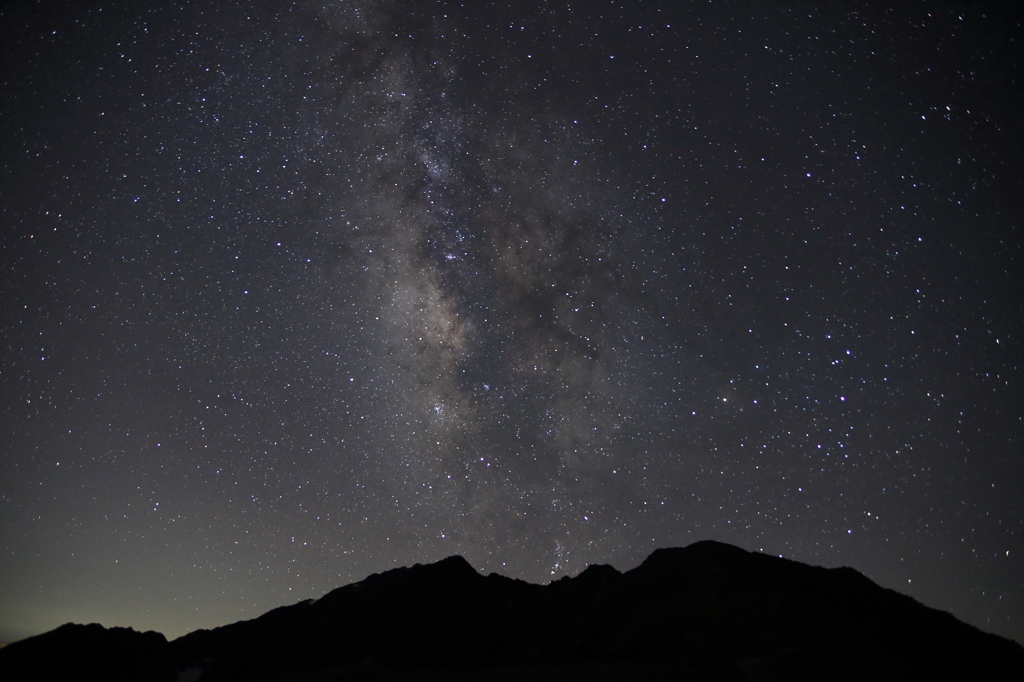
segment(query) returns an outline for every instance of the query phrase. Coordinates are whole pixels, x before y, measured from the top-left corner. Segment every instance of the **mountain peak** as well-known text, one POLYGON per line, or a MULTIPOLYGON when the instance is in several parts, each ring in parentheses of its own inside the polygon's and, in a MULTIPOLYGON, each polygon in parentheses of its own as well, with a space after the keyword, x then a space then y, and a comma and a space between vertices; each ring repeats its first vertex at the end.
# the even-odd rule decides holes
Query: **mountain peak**
POLYGON ((401 567, 389 570, 379 574, 374 574, 357 584, 398 581, 407 582, 411 581, 446 582, 456 582, 484 578, 462 555, 453 555, 433 563, 423 564, 417 563, 410 567, 401 567))
POLYGON ((752 553, 733 545, 711 540, 704 540, 696 542, 684 547, 659 548, 653 551, 641 565, 645 566, 668 565, 675 565, 681 562, 691 562, 735 563, 748 559, 752 553))
POLYGON ((481 577, 479 572, 461 555, 452 555, 427 566, 453 575, 457 575, 481 577))

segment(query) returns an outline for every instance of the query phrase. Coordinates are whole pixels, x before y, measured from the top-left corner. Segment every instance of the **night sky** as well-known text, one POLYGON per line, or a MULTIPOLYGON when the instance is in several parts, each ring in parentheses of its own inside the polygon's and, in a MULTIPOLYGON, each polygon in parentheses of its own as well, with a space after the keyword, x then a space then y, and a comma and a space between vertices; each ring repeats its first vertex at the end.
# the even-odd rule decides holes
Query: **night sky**
POLYGON ((824 566, 852 565, 870 578, 985 629, 1024 642, 1024 11, 999 3, 882 3, 666 2, 273 2, 52 2, 3 2, 0 37, 0 639, 9 641, 74 621, 160 630, 169 637, 258 615, 387 569, 461 554, 481 570, 544 583, 598 562, 631 569, 656 548, 712 539, 824 566))

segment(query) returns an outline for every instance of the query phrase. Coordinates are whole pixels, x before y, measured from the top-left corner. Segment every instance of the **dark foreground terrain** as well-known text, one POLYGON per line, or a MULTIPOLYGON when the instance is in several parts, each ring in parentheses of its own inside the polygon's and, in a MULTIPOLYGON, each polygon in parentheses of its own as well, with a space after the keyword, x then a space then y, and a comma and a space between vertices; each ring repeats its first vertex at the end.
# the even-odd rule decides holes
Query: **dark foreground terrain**
POLYGON ((461 557, 389 571, 335 590, 320 599, 275 609, 256 619, 189 634, 168 643, 160 633, 70 624, 0 649, 0 680, 123 680, 182 681, 287 680, 296 682, 425 680, 582 680, 1024 680, 1024 648, 1014 642, 983 632, 901 594, 880 587, 851 568, 823 569, 714 542, 700 542, 685 548, 656 550, 641 566, 622 574, 610 566, 591 566, 579 576, 540 586, 496 575, 482 576, 461 557))

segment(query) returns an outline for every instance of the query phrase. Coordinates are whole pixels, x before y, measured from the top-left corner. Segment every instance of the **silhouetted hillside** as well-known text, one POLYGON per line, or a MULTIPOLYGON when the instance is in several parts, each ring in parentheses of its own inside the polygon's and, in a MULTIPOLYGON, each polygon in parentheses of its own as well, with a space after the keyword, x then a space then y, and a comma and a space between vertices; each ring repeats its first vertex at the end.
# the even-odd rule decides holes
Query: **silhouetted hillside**
POLYGON ((823 569, 714 542, 700 542, 685 548, 656 550, 642 565, 623 574, 609 566, 591 566, 578 576, 539 586, 493 574, 483 577, 461 557, 389 571, 335 590, 320 599, 275 609, 256 619, 189 634, 168 643, 159 634, 72 624, 0 649, 0 678, 16 680, 87 679, 222 682, 241 680, 290 680, 308 682, 379 680, 870 680, 1024 679, 1024 647, 979 630, 901 594, 879 587, 851 568, 823 569))

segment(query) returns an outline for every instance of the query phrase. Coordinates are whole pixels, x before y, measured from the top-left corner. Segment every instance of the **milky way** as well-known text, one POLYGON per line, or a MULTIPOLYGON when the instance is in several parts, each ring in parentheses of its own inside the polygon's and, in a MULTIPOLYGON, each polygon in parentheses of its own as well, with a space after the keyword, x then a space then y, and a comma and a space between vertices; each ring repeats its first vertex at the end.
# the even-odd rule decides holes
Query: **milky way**
POLYGON ((603 562, 628 570, 654 549, 711 538, 812 563, 853 566, 876 580, 996 633, 1024 637, 1021 346, 1021 15, 1008 4, 970 9, 924 3, 889 11, 844 3, 802 10, 749 3, 426 4, 401 2, 243 3, 212 7, 157 2, 21 5, 2 10, 2 198, 0 541, 0 639, 24 636, 71 620, 157 629, 171 635, 245 618, 389 568, 461 554, 480 569, 542 582, 603 562))
POLYGON ((334 45, 360 44, 359 36, 416 32, 415 40, 362 46, 355 60, 365 68, 359 78, 332 83, 331 97, 354 114, 351 132, 332 144, 347 150, 340 184, 351 189, 337 198, 337 180, 325 182, 324 235, 333 248, 332 269, 355 281, 352 288, 365 294, 356 307, 373 313, 362 333, 381 411, 367 417, 367 442, 391 441, 386 457, 370 466, 403 511, 396 518, 411 544, 421 545, 423 535, 449 537, 461 546, 499 547, 510 554, 558 553, 546 563, 558 565, 570 545, 603 548, 622 544, 633 511, 603 512, 606 495, 641 507, 653 492, 645 479, 654 471, 624 461, 636 438, 651 438, 639 406, 651 399, 644 357, 663 338, 665 325, 652 322, 659 303, 644 293, 645 281, 658 257, 645 254, 656 242, 643 244, 626 214, 635 211, 630 198, 614 187, 614 165, 601 157, 578 123, 552 102, 515 103, 517 93, 502 92, 489 102, 459 75, 466 67, 452 51, 445 20, 412 19, 409 27, 391 13, 367 20, 359 12, 335 23, 334 45))

